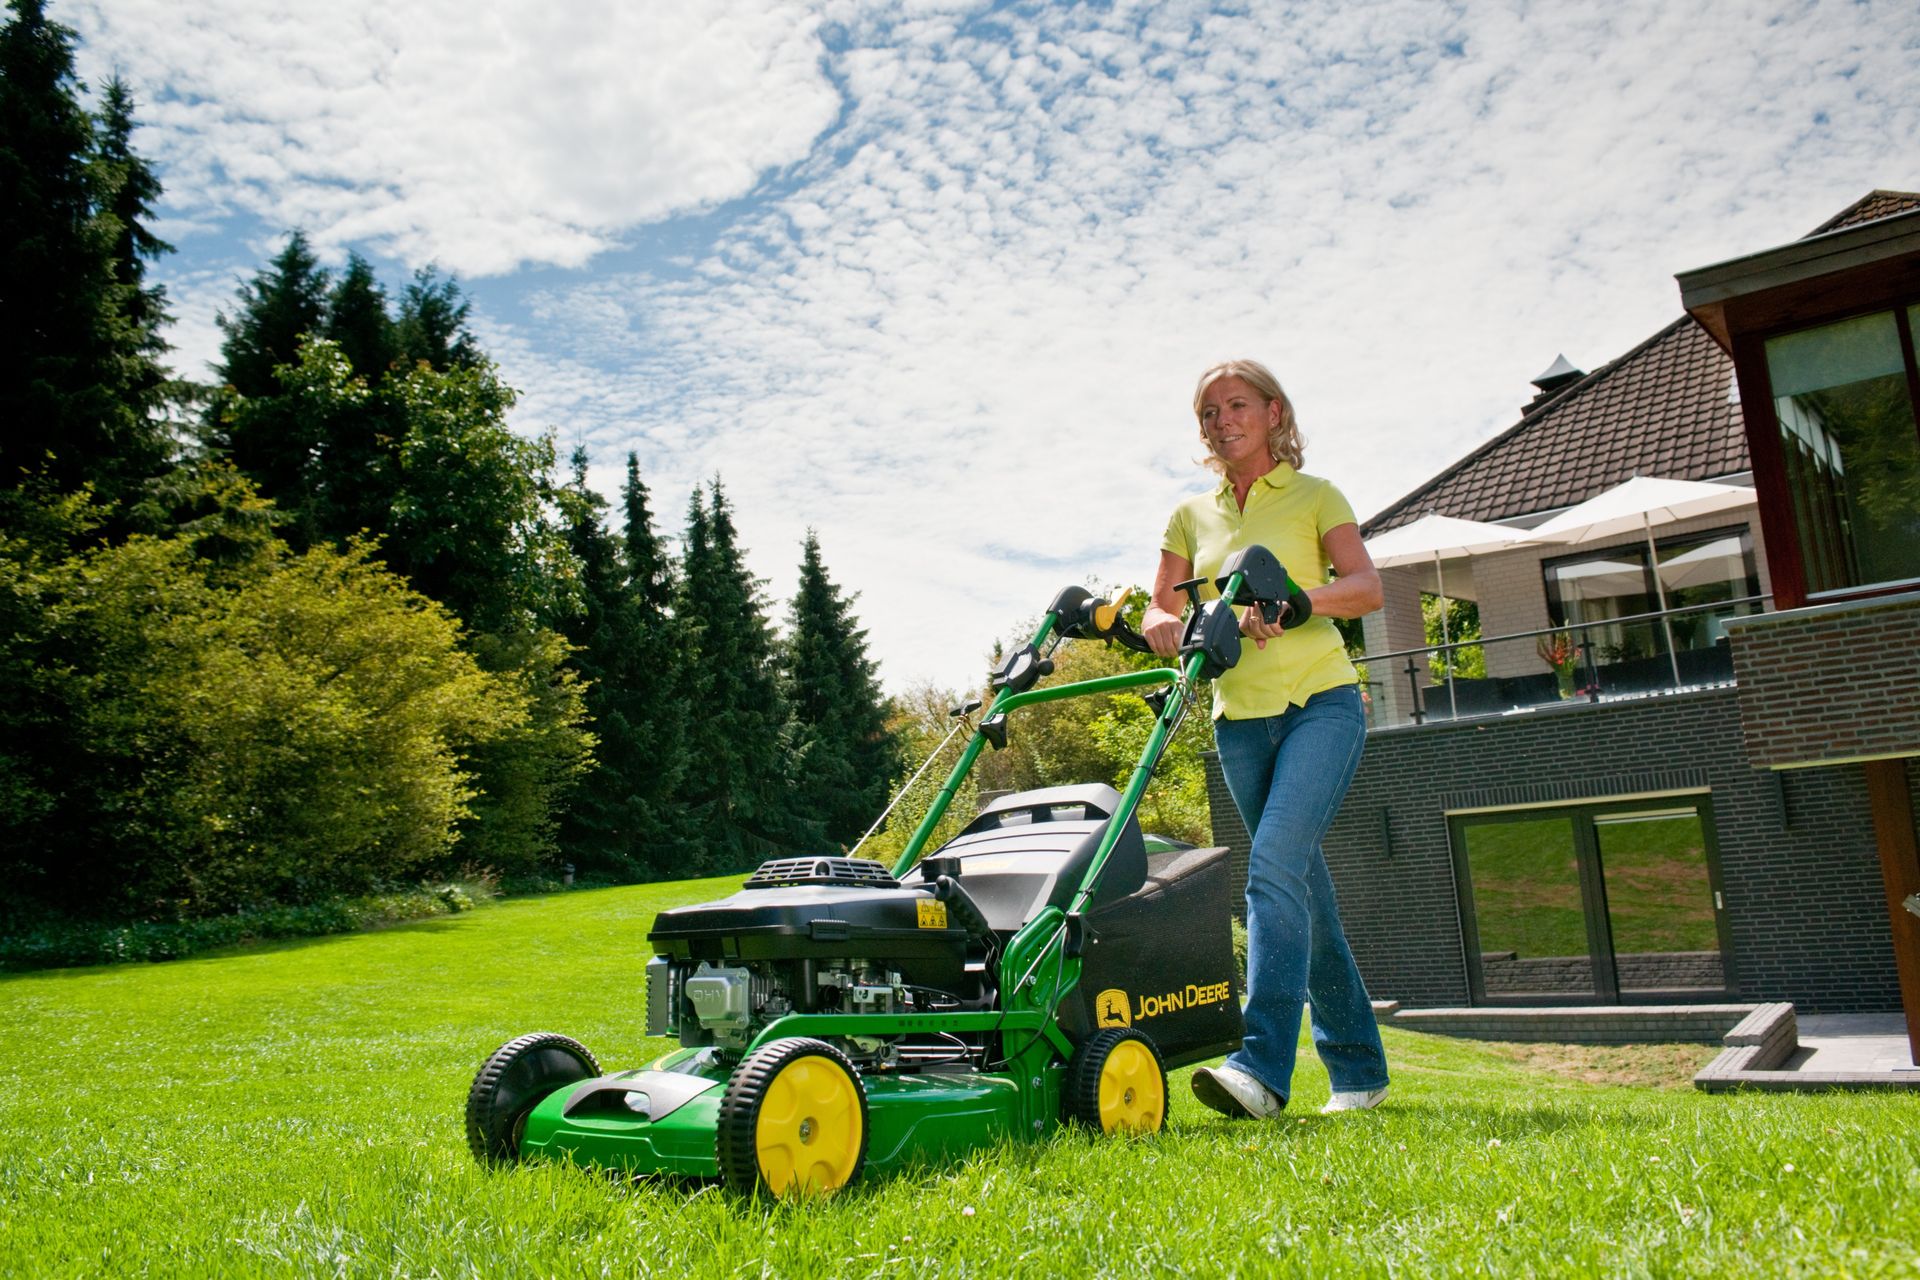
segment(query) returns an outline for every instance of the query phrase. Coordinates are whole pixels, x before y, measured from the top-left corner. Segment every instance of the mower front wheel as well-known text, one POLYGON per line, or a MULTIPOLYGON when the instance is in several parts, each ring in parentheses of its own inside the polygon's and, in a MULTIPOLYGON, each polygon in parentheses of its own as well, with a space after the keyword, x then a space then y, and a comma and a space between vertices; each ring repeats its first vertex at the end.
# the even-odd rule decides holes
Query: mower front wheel
POLYGON ((818 1039, 795 1038, 776 1040, 746 1056, 731 1075, 720 1104, 716 1133, 716 1155, 722 1180, 729 1189, 746 1197, 765 1189, 776 1197, 833 1192, 855 1180, 863 1167, 868 1137, 868 1106, 864 1087, 851 1061, 838 1048, 818 1039))
POLYGON ((485 1165, 517 1164, 527 1116, 541 1100, 563 1085, 601 1075, 595 1056, 579 1042, 559 1033, 543 1032, 521 1036, 501 1046, 489 1058, 473 1080, 464 1112, 470 1150, 485 1165))
POLYGON ((1068 1118, 1103 1133, 1154 1133, 1164 1128, 1168 1106, 1168 1089, 1164 1064, 1151 1038, 1133 1028, 1109 1028, 1097 1032, 1079 1047, 1070 1064, 1064 1100, 1068 1118))

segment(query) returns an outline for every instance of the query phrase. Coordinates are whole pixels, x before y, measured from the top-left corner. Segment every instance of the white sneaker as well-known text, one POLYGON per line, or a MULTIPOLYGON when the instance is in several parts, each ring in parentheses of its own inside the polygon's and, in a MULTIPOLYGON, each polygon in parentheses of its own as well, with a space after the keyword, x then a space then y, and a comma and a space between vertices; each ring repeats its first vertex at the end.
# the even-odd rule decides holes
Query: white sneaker
POLYGON ((1247 1073, 1230 1065, 1196 1069, 1191 1078, 1191 1088, 1194 1095, 1202 1104, 1229 1117, 1263 1119, 1278 1115, 1286 1103, 1258 1080, 1247 1073))
POLYGON ((1388 1090, 1384 1086, 1378 1089, 1365 1091, 1337 1091, 1332 1094, 1328 1103, 1321 1109, 1323 1114, 1330 1114, 1371 1109, 1383 1102, 1388 1090))

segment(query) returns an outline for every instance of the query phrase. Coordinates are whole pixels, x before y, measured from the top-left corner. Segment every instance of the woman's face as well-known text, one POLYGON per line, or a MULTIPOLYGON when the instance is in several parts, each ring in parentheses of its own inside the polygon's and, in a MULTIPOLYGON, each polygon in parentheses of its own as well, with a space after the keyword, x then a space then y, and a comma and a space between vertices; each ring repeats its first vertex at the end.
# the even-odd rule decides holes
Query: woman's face
POLYGON ((1215 454, 1231 471, 1256 461, 1271 461, 1268 449, 1268 431, 1280 421, 1279 402, 1265 400, 1243 380, 1235 375, 1213 381, 1202 397, 1200 416, 1202 434, 1215 454))

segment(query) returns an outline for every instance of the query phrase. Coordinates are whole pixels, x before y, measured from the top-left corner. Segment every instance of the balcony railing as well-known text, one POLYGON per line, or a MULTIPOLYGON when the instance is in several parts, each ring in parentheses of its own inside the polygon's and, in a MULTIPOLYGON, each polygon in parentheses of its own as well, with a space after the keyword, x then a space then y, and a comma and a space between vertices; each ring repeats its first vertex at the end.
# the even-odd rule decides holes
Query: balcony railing
POLYGON ((1524 714, 1569 704, 1621 702, 1734 684, 1731 649, 1719 624, 1728 618, 1762 612, 1772 597, 1764 594, 1545 629, 1367 655, 1358 659, 1371 729, 1524 714))

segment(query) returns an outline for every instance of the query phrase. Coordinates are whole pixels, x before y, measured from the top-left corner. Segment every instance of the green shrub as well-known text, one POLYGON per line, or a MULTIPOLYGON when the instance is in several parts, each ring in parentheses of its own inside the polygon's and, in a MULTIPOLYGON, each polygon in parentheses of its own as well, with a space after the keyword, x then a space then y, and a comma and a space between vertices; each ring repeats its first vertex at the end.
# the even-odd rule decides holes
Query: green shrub
POLYGON ((215 565, 197 559, 187 538, 137 538, 54 564, 14 564, 8 580, 24 621, 0 646, 15 705, 31 708, 8 722, 15 742, 0 799, 0 869, 20 895, 79 916, 146 920, 230 914, 273 902, 315 902, 409 879, 452 857, 473 809, 472 757, 497 742, 526 740, 533 698, 518 675, 490 674, 462 649, 458 621, 373 561, 367 549, 262 550, 246 563, 215 565))
POLYGON ((490 880, 456 881, 430 887, 332 899, 303 906, 274 906, 201 919, 111 925, 56 916, 10 920, 0 935, 0 970, 22 970, 178 959, 219 948, 257 941, 332 935, 466 911, 497 896, 497 884, 490 880))

